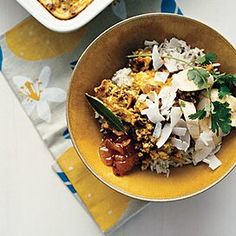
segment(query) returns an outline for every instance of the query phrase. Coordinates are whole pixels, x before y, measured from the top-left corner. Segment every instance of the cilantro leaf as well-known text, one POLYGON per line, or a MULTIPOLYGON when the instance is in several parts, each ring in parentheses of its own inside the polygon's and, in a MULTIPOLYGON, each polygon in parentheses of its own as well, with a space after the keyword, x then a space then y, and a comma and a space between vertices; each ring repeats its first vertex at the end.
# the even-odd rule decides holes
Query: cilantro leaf
POLYGON ((216 62, 217 59, 217 55, 214 53, 210 52, 204 55, 204 56, 197 59, 197 62, 202 65, 207 64, 213 63, 216 62))
POLYGON ((218 95, 220 99, 222 99, 227 95, 231 95, 231 91, 230 91, 229 87, 225 86, 227 85, 222 85, 224 86, 219 87, 218 91, 218 95))
POLYGON ((213 132, 219 134, 219 130, 221 129, 223 133, 228 134, 231 130, 232 129, 231 122, 231 112, 230 114, 231 108, 230 110, 229 105, 227 102, 223 103, 218 102, 220 101, 214 101, 216 102, 212 102, 214 108, 211 117, 211 128, 213 132))
POLYGON ((198 68, 196 67, 194 68, 190 70, 189 70, 187 75, 189 80, 192 80, 198 87, 203 89, 207 87, 208 87, 208 80, 207 80, 210 75, 209 72, 202 68, 198 68))
POLYGON ((223 73, 223 74, 215 75, 213 74, 214 79, 215 77, 215 83, 220 84, 226 84, 228 86, 236 86, 236 74, 228 74, 223 73))
POLYGON ((189 114, 189 118, 193 120, 198 119, 200 120, 204 118, 205 117, 206 117, 207 112, 203 109, 199 110, 195 113, 190 115, 189 114))
POLYGON ((215 78, 214 87, 218 88, 219 92, 219 98, 221 99, 225 97, 226 95, 230 95, 233 87, 236 86, 236 74, 227 74, 223 73, 225 74, 218 74, 220 75, 213 74, 214 80, 215 78))

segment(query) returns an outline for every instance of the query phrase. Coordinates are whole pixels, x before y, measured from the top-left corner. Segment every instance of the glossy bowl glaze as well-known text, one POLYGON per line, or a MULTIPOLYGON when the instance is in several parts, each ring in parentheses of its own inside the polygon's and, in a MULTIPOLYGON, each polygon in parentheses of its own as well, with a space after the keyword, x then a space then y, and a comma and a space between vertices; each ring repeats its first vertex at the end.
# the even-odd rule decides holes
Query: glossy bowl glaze
POLYGON ((209 188, 214 185, 226 176, 236 166, 236 154, 235 150, 236 142, 235 131, 223 140, 223 145, 218 155, 223 164, 215 171, 210 170, 206 164, 192 165, 181 168, 172 169, 169 179, 162 175, 158 175, 154 172, 136 170, 124 177, 118 177, 114 175, 111 168, 104 165, 99 156, 98 149, 102 138, 99 130, 99 126, 94 117, 94 113, 88 104, 85 97, 86 92, 93 94, 93 89, 105 78, 111 78, 115 71, 125 66, 127 62, 126 57, 131 51, 143 46, 144 39, 162 41, 166 38, 168 39, 175 37, 185 40, 189 45, 205 49, 206 51, 215 52, 218 56, 222 71, 236 73, 236 52, 233 46, 223 37, 216 31, 204 24, 192 19, 186 17, 168 14, 147 14, 134 17, 117 24, 106 31, 97 38, 86 50, 79 60, 73 74, 68 94, 67 115, 69 129, 73 143, 81 159, 91 172, 103 182, 112 188, 126 195, 139 199, 153 201, 168 201, 181 199, 193 196, 209 188))

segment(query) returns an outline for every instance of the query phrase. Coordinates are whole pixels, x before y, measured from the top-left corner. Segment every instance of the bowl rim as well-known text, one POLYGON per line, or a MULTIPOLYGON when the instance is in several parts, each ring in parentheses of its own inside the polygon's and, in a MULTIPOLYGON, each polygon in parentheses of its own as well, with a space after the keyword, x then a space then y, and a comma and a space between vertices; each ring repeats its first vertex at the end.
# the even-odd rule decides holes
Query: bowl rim
POLYGON ((111 184, 105 180, 100 177, 89 165, 85 159, 80 152, 79 148, 78 148, 74 139, 72 133, 69 116, 69 102, 71 93, 70 93, 73 81, 75 77, 74 75, 77 68, 80 62, 89 49, 93 45, 108 32, 114 29, 127 23, 127 22, 142 18, 162 15, 169 16, 173 16, 179 18, 184 18, 186 19, 202 25, 208 28, 217 33, 220 38, 227 44, 231 47, 236 55, 236 49, 223 35, 213 28, 205 23, 202 22, 191 17, 170 13, 163 13, 159 12, 157 13, 149 13, 137 15, 126 19, 119 22, 113 25, 104 31, 100 34, 91 42, 80 56, 73 71, 69 84, 67 95, 66 106, 66 119, 72 143, 79 157, 88 170, 100 181, 107 186, 116 191, 131 198, 145 201, 156 202, 172 202, 186 199, 191 198, 200 194, 213 187, 220 182, 231 173, 234 168, 236 167, 236 163, 222 176, 210 185, 196 192, 190 194, 175 198, 169 198, 165 199, 144 197, 137 195, 131 194, 111 184))

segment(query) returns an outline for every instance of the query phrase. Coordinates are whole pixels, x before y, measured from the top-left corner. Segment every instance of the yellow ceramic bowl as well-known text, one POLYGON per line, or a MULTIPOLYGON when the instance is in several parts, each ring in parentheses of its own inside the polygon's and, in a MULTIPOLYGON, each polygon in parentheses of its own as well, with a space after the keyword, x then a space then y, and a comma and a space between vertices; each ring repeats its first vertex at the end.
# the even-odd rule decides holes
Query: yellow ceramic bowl
POLYGON ((181 199, 195 195, 211 187, 222 179, 235 167, 236 161, 236 154, 235 149, 236 143, 235 132, 224 139, 222 148, 218 155, 223 164, 215 171, 210 170, 205 164, 200 164, 195 167, 191 165, 182 168, 172 169, 171 174, 169 178, 149 171, 134 171, 129 175, 122 177, 118 177, 114 175, 111 168, 104 165, 99 156, 98 151, 99 146, 102 137, 99 131, 99 126, 97 122, 94 118, 94 113, 88 104, 85 97, 86 92, 93 94, 93 89, 105 78, 111 78, 114 72, 123 67, 127 62, 126 57, 132 50, 142 47, 145 39, 154 40, 161 42, 166 38, 176 37, 185 40, 189 44, 196 47, 203 48, 207 51, 214 52, 218 55, 219 61, 222 65, 221 69, 226 72, 236 73, 236 52, 232 45, 223 37, 213 29, 204 24, 192 19, 186 17, 168 14, 147 14, 131 18, 115 25, 99 36, 88 48, 80 58, 73 74, 68 96, 67 112, 68 124, 73 143, 81 159, 91 172, 103 182, 112 188, 126 195, 143 200, 158 201, 167 201, 181 199))

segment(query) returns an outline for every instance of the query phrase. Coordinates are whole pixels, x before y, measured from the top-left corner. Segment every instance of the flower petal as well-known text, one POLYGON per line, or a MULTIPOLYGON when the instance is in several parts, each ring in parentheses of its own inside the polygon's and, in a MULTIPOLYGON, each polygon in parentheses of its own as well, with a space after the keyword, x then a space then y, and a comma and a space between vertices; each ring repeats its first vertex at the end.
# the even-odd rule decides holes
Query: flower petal
POLYGON ((49 66, 45 66, 45 68, 44 66, 41 72, 40 71, 39 79, 42 83, 42 85, 45 89, 46 88, 50 79, 51 73, 51 68, 49 66))
POLYGON ((30 78, 24 76, 18 75, 19 76, 14 76, 13 79, 14 84, 19 88, 20 88, 28 81, 32 82, 30 78))
POLYGON ((45 101, 56 102, 60 103, 65 101, 66 99, 66 95, 65 91, 59 88, 48 88, 44 90, 41 96, 41 99, 45 101))
POLYGON ((45 101, 41 101, 37 103, 37 113, 39 117, 40 118, 45 121, 49 123, 50 123, 51 119, 51 113, 50 108, 47 102, 45 101))
POLYGON ((22 106, 23 106, 28 116, 31 116, 33 112, 33 110, 34 110, 36 106, 36 102, 34 101, 29 101, 28 98, 25 98, 22 102, 22 106))

